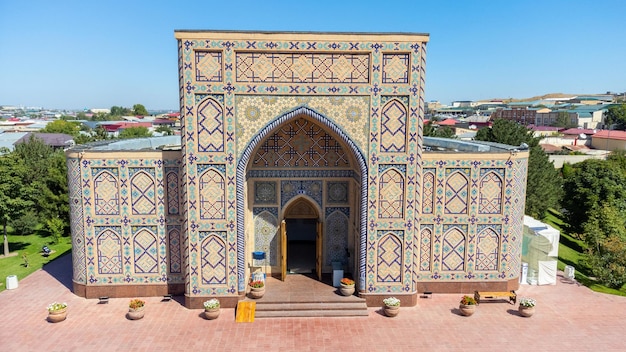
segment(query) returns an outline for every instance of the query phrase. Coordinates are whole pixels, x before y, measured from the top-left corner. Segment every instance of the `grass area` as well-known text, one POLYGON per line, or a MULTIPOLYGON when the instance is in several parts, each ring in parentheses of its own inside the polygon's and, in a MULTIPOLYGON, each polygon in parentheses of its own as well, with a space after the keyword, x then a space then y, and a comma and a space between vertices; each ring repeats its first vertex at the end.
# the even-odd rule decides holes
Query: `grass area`
POLYGON ((594 291, 622 296, 626 296, 626 284, 619 290, 609 288, 598 283, 594 278, 590 268, 586 262, 586 256, 584 252, 586 248, 586 244, 582 241, 567 233, 567 225, 560 213, 554 210, 550 210, 543 221, 560 231, 559 252, 558 262, 557 266, 559 270, 564 270, 565 266, 569 265, 574 267, 576 280, 594 291))
MULTIPOLYGON (((6 290, 6 277, 10 275, 17 275, 19 281, 35 271, 42 268, 45 264, 64 254, 69 253, 71 249, 71 241, 70 237, 62 237, 59 243, 54 243, 53 237, 44 237, 36 234, 24 236, 8 236, 10 253, 8 257, 4 256, 0 256, 0 282, 3 282, 0 286, 0 291, 6 290), (41 254, 41 250, 44 245, 48 246, 53 252, 47 258, 41 254), (28 267, 25 266, 24 254, 28 261, 28 267)), ((0 236, 0 248, 2 248, 2 236, 0 236)))

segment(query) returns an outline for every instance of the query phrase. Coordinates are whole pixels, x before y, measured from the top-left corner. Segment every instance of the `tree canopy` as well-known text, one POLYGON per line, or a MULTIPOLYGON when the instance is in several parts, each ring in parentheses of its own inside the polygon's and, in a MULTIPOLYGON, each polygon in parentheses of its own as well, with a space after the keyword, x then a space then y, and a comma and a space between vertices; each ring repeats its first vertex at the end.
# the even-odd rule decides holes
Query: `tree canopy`
POLYGON ((626 130, 626 104, 620 104, 618 105, 613 105, 609 107, 605 115, 605 121, 609 128, 615 124, 615 129, 620 130, 626 130))
POLYGON ((515 146, 527 145, 529 149, 528 174, 527 176, 526 199, 525 213, 534 217, 543 218, 546 212, 550 208, 558 208, 561 195, 561 178, 558 172, 550 161, 548 157, 539 145, 539 138, 534 137, 532 131, 524 126, 520 125, 513 121, 501 119, 496 119, 491 128, 484 128, 478 131, 475 140, 494 142, 515 146))
POLYGON ((152 133, 145 127, 130 127, 122 130, 119 134, 119 138, 123 139, 138 138, 147 137, 151 137, 152 133))
POLYGON ((137 116, 145 116, 150 115, 144 106, 145 105, 140 104, 136 104, 134 105, 133 106, 133 114, 137 116))

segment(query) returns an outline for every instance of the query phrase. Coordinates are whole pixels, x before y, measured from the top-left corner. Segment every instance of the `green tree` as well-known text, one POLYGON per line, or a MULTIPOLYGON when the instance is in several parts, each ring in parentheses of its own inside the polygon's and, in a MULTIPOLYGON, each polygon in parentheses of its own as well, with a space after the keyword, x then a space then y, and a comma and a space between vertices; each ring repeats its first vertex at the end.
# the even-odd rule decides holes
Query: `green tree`
POLYGON ((565 177, 563 185, 564 194, 562 205, 565 210, 571 233, 582 233, 584 229, 584 224, 588 222, 590 217, 590 212, 599 209, 602 203, 614 207, 620 211, 626 210, 626 174, 618 163, 594 159, 588 159, 573 166, 571 171, 565 177))
POLYGON ((133 115, 140 116, 148 116, 149 114, 144 105, 140 104, 137 104, 133 105, 133 115))
POLYGON ((110 115, 115 117, 131 115, 132 111, 129 109, 124 107, 118 106, 112 106, 110 110, 110 115))
POLYGON ((142 126, 138 127, 131 127, 123 129, 119 134, 119 138, 123 139, 138 138, 151 137, 152 133, 145 127, 140 127, 142 126))
POLYGON ((24 213, 32 204, 32 202, 22 197, 22 191, 25 185, 20 175, 23 172, 20 160, 11 153, 0 156, 0 222, 2 223, 4 238, 3 255, 9 255, 9 248, 7 232, 7 226, 10 220, 21 217, 24 213))
POLYGON ((615 207, 607 203, 603 203, 588 212, 588 219, 584 226, 584 234, 583 238, 588 245, 587 254, 589 263, 593 273, 601 283, 611 288, 618 289, 622 287, 626 281, 626 212, 615 207))
POLYGON ((156 128, 155 127, 155 132, 163 133, 163 135, 173 135, 174 133, 172 129, 170 127, 166 126, 160 126, 156 128))
POLYGON ((69 122, 65 120, 56 120, 47 124, 44 128, 39 131, 45 133, 61 133, 73 136, 74 137, 78 136, 80 129, 80 123, 76 122, 69 122))
POLYGON ((616 125, 615 129, 620 130, 626 130, 626 104, 620 104, 618 105, 613 105, 609 107, 605 115, 605 121, 608 128, 610 128, 614 124, 616 125))
POLYGON ((577 127, 577 125, 571 121, 570 114, 569 112, 565 111, 561 111, 557 113, 557 117, 555 122, 552 124, 556 127, 569 128, 577 127))
POLYGON ((524 126, 520 125, 513 121, 501 119, 496 119, 491 128, 484 128, 478 131, 475 140, 494 142, 515 146, 527 145, 529 149, 528 171, 527 180, 525 213, 533 217, 544 218, 546 211, 550 208, 558 208, 562 192, 561 189, 561 177, 539 145, 539 138, 533 137, 533 132, 524 126))
POLYGON ((46 221, 46 225, 47 229, 51 235, 55 238, 55 243, 59 243, 62 236, 64 232, 64 221, 58 218, 51 218, 47 220, 46 221))
POLYGON ((428 121, 424 126, 424 130, 423 135, 425 136, 432 137, 449 138, 453 139, 457 137, 456 136, 453 130, 448 126, 438 126, 431 121, 428 121))
POLYGON ((16 219, 10 220, 10 224, 16 232, 20 234, 25 235, 32 233, 36 228, 39 223, 38 215, 31 209, 25 211, 23 215, 16 219))

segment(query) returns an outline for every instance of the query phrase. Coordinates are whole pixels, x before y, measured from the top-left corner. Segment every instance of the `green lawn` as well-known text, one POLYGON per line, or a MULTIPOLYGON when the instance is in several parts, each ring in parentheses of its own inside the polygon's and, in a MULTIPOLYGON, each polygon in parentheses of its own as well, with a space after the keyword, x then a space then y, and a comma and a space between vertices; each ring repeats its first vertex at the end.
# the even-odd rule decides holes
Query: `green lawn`
POLYGON ((612 289, 602 285, 598 284, 594 278, 590 268, 585 261, 586 257, 584 253, 586 245, 583 241, 573 237, 564 230, 566 226, 560 214, 554 210, 550 210, 544 221, 560 231, 559 252, 558 262, 557 266, 559 270, 563 270, 567 264, 575 268, 575 276, 577 281, 595 291, 617 295, 626 296, 626 284, 619 290, 612 289))
MULTIPOLYGON (((0 291, 6 290, 6 277, 10 275, 17 275, 18 281, 24 278, 33 272, 43 267, 43 265, 62 255, 70 252, 71 248, 71 241, 70 237, 62 237, 60 243, 55 244, 53 237, 43 237, 39 235, 16 236, 8 235, 11 256, 5 257, 0 257, 0 291), (41 249, 45 244, 54 252, 45 258, 41 253, 41 249), (26 268, 23 254, 27 257, 29 265, 26 268), (17 253, 17 255, 12 254, 17 253)), ((0 236, 0 248, 3 248, 1 243, 2 241, 2 236, 0 236)))

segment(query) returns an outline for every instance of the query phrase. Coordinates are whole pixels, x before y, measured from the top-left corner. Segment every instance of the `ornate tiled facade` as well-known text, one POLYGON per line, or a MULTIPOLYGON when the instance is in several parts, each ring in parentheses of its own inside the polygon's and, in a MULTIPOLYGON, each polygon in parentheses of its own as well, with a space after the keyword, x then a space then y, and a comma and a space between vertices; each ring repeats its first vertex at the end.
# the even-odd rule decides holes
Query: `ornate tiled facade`
POLYGON ((219 296, 226 305, 233 305, 245 291, 251 272, 253 250, 267 253, 264 269, 270 275, 281 271, 279 225, 286 217, 303 216, 322 222, 322 271, 330 272, 332 262, 341 262, 357 281, 361 296, 380 297, 391 294, 415 298, 420 291, 461 292, 460 284, 509 289, 518 277, 528 153, 424 153, 422 131, 426 34, 358 34, 211 32, 177 31, 175 36, 178 42, 181 115, 181 151, 94 151, 77 149, 68 152, 75 292, 83 296, 114 295, 184 293, 187 307, 199 307, 207 297, 219 296))

